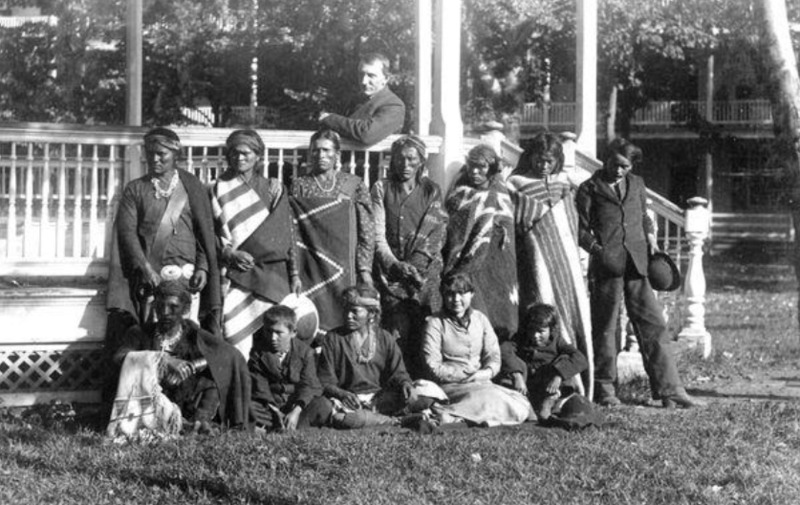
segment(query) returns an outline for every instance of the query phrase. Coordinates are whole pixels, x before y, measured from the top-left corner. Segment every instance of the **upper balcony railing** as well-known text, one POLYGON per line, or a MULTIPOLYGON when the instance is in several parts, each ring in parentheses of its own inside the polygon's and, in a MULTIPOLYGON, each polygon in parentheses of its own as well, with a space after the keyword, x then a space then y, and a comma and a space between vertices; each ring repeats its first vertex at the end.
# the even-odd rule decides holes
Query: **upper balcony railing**
MULTIPOLYGON (((633 125, 646 126, 666 126, 686 123, 706 116, 706 101, 657 101, 648 103, 645 107, 636 111, 633 120, 633 125)), ((751 100, 715 101, 712 105, 712 116, 709 121, 716 124, 747 126, 770 125, 772 121, 771 105, 768 99, 751 100)), ((523 128, 547 127, 553 129, 574 129, 576 120, 576 102, 551 102, 546 108, 544 104, 530 103, 523 105, 521 124, 523 128)), ((602 118, 607 108, 606 104, 598 104, 598 118, 602 118)))

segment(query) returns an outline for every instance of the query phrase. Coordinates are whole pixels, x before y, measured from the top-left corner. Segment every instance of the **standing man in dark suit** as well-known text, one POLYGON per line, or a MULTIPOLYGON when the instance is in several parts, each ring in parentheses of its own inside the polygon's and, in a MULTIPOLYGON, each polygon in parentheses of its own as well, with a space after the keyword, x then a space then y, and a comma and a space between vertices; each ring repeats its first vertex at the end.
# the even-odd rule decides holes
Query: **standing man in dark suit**
POLYGON ((669 338, 661 304, 656 298, 647 276, 649 255, 657 249, 654 227, 646 209, 646 188, 642 178, 629 172, 642 160, 642 152, 638 147, 623 139, 616 139, 610 143, 603 168, 582 184, 577 193, 576 203, 579 216, 579 245, 590 253, 589 274, 591 289, 590 296, 595 363, 596 400, 600 405, 613 406, 620 404, 615 392, 617 373, 616 359, 619 351, 619 343, 616 335, 621 305, 624 296, 627 312, 637 331, 646 372, 649 378, 654 396, 660 397, 665 407, 694 407, 703 403, 688 395, 683 387, 673 358, 668 347, 669 338))
POLYGON ((377 53, 369 53, 362 57, 359 68, 362 90, 366 98, 349 116, 345 116, 323 111, 320 115, 320 125, 332 129, 344 137, 368 145, 374 144, 394 133, 399 133, 403 127, 405 116, 405 106, 401 99, 390 90, 387 85, 389 77, 389 62, 385 55, 377 53))

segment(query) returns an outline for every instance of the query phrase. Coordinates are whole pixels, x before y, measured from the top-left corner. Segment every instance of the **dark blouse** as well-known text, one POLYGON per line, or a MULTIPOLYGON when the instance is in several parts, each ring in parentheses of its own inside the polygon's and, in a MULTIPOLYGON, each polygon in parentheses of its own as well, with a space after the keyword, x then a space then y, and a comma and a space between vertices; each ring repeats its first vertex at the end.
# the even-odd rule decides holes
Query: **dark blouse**
POLYGON ((357 356, 360 350, 354 348, 349 331, 341 327, 329 332, 322 340, 321 346, 322 350, 318 366, 318 376, 327 395, 331 393, 331 386, 338 387, 357 394, 366 394, 375 393, 385 389, 398 390, 403 383, 410 383, 411 381, 404 364, 401 352, 393 336, 382 329, 377 329, 375 354, 367 363, 359 363, 357 356))

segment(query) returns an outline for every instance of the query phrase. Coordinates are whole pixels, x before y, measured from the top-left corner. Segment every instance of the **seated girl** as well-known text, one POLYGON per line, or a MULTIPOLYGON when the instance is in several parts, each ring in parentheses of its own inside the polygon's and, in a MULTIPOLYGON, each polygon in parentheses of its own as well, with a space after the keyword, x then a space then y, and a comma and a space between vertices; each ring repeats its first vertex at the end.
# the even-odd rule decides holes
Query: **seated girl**
POLYGON ((412 384, 404 364, 401 352, 393 336, 379 327, 380 303, 377 291, 369 286, 363 285, 346 289, 342 295, 345 308, 345 325, 328 332, 322 340, 318 366, 318 374, 325 395, 333 404, 332 427, 347 429, 399 423, 393 416, 403 411, 411 393, 412 384))
POLYGON ((439 384, 447 395, 450 403, 436 406, 432 409, 442 423, 464 421, 476 425, 490 426, 519 424, 529 419, 535 419, 530 403, 525 396, 516 391, 498 386, 490 381, 499 373, 501 365, 500 348, 497 337, 487 317, 479 311, 471 308, 474 289, 470 276, 465 273, 451 273, 443 279, 441 286, 444 311, 428 318, 423 343, 422 353, 430 378, 439 384))
POLYGON ((501 345, 502 367, 497 382, 528 396, 540 421, 547 420, 558 400, 578 391, 577 375, 588 368, 587 358, 574 346, 567 343, 558 328, 559 323, 557 309, 549 304, 532 304, 526 311, 520 330, 512 341, 505 342, 501 345))

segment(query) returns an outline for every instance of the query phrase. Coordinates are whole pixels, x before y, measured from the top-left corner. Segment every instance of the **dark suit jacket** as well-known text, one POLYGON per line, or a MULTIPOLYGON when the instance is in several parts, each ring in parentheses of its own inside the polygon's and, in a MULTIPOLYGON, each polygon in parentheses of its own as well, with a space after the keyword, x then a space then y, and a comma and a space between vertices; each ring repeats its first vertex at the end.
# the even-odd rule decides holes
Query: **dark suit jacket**
POLYGON ((291 341, 291 347, 282 364, 278 360, 277 355, 268 351, 251 350, 250 358, 248 364, 252 381, 252 397, 254 404, 254 412, 259 410, 260 404, 271 404, 285 412, 289 411, 298 404, 303 409, 316 397, 322 395, 322 388, 316 373, 316 359, 313 350, 301 341, 296 338, 291 341))
POLYGON ((642 178, 631 173, 626 176, 627 191, 621 202, 611 186, 602 179, 602 171, 598 171, 580 186, 576 198, 576 204, 579 217, 579 245, 591 253, 595 253, 600 245, 603 251, 594 255, 592 267, 609 276, 623 276, 626 260, 626 254, 629 253, 636 269, 640 275, 647 276, 648 260, 648 250, 647 235, 654 232, 653 224, 646 211, 646 188, 642 178))
POLYGON ((348 117, 337 114, 332 114, 321 120, 321 124, 335 131, 345 137, 369 145, 377 143, 392 134, 400 132, 403 126, 405 117, 405 106, 401 99, 386 87, 355 108, 354 112, 348 117))

